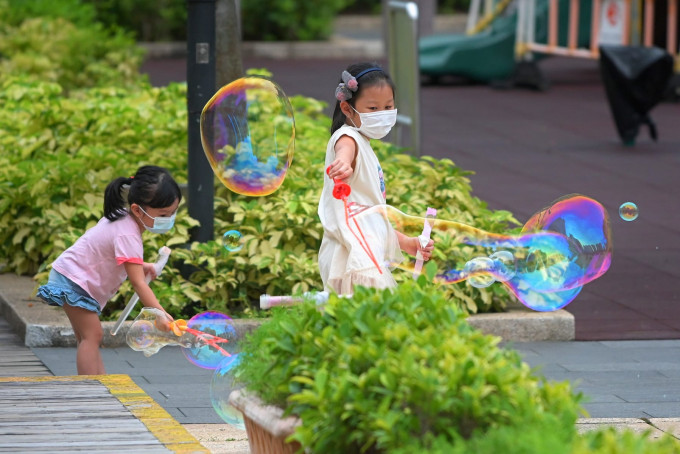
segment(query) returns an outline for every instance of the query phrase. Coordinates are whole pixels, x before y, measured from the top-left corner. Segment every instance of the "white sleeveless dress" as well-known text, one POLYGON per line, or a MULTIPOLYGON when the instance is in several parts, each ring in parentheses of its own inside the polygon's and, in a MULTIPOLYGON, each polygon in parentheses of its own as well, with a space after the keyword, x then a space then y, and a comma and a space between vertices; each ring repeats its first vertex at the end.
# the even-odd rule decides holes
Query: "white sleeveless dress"
MULTIPOLYGON (((351 126, 343 125, 331 137, 328 143, 324 168, 324 184, 317 213, 325 230, 319 252, 319 268, 325 291, 334 291, 339 294, 351 294, 355 285, 378 288, 393 288, 397 285, 389 268, 403 260, 395 231, 382 216, 358 217, 361 232, 380 266, 380 272, 347 225, 343 201, 334 198, 332 194, 334 183, 326 174, 325 170, 335 159, 335 146, 340 137, 346 135, 354 139, 357 145, 357 152, 354 172, 347 182, 352 190, 347 200, 360 205, 369 206, 381 205, 386 203, 383 172, 368 139, 351 126)), ((355 233, 359 233, 352 220, 350 224, 355 233)))

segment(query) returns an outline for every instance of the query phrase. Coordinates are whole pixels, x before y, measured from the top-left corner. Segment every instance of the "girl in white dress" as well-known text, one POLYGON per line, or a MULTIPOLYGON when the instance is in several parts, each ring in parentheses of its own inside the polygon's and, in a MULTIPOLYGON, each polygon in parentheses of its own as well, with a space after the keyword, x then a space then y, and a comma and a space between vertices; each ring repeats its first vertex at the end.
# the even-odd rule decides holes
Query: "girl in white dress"
POLYGON ((361 63, 349 66, 343 73, 335 94, 337 100, 324 164, 324 185, 319 204, 318 213, 324 229, 324 233, 319 253, 319 267, 325 290, 343 294, 351 294, 355 285, 379 288, 390 288, 396 285, 388 266, 401 262, 401 251, 415 256, 419 250, 425 260, 429 260, 435 245, 431 239, 424 248, 417 237, 409 237, 392 229, 384 219, 362 220, 362 231, 366 242, 376 260, 372 259, 346 224, 344 203, 333 197, 334 179, 342 180, 352 188, 347 201, 366 206, 386 204, 386 194, 383 172, 377 157, 371 147, 369 139, 380 139, 386 136, 395 123, 397 111, 394 100, 394 85, 388 74, 379 66, 369 63, 361 63))

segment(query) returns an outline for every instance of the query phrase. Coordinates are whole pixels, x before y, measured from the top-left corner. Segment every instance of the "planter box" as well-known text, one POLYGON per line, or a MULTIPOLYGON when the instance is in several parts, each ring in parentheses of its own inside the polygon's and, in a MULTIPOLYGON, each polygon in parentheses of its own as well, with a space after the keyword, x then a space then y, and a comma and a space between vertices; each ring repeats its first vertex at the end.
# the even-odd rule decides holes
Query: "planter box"
POLYGON ((277 407, 265 404, 257 397, 242 390, 234 390, 229 397, 229 403, 243 413, 251 454, 293 454, 299 451, 301 447, 296 441, 290 443, 285 441, 288 436, 294 433, 296 427, 301 424, 301 419, 294 417, 282 417, 284 411, 277 407))

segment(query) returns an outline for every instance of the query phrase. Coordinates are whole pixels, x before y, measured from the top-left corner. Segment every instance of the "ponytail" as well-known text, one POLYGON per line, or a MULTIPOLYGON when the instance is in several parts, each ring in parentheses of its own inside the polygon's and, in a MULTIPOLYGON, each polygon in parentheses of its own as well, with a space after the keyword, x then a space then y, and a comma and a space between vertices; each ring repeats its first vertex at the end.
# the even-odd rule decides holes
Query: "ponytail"
POLYGON ((127 215, 129 206, 133 203, 146 207, 157 208, 164 208, 170 206, 176 201, 182 198, 179 186, 166 169, 156 166, 144 166, 139 168, 134 177, 119 177, 112 181, 105 190, 104 205, 104 215, 109 221, 114 221, 127 215))
POLYGON ((132 178, 118 177, 106 187, 104 201, 104 215, 109 221, 114 221, 123 217, 127 214, 128 199, 127 195, 129 191, 129 188, 133 180, 132 178))

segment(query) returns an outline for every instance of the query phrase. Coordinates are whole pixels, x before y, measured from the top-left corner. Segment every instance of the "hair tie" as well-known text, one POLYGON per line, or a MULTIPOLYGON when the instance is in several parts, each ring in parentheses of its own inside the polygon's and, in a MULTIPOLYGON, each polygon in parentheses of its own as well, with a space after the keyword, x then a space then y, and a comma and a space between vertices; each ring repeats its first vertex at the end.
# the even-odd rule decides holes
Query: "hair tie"
POLYGON ((352 76, 347 70, 343 71, 341 77, 342 81, 335 90, 335 96, 338 101, 347 101, 353 97, 352 93, 358 91, 358 79, 369 72, 376 71, 382 71, 382 69, 378 67, 372 67, 362 71, 355 76, 352 76))
POLYGON ((342 81, 338 86, 335 91, 335 97, 340 101, 346 101, 352 98, 352 93, 357 91, 358 87, 358 83, 355 77, 351 75, 348 71, 343 71, 341 77, 342 81))

